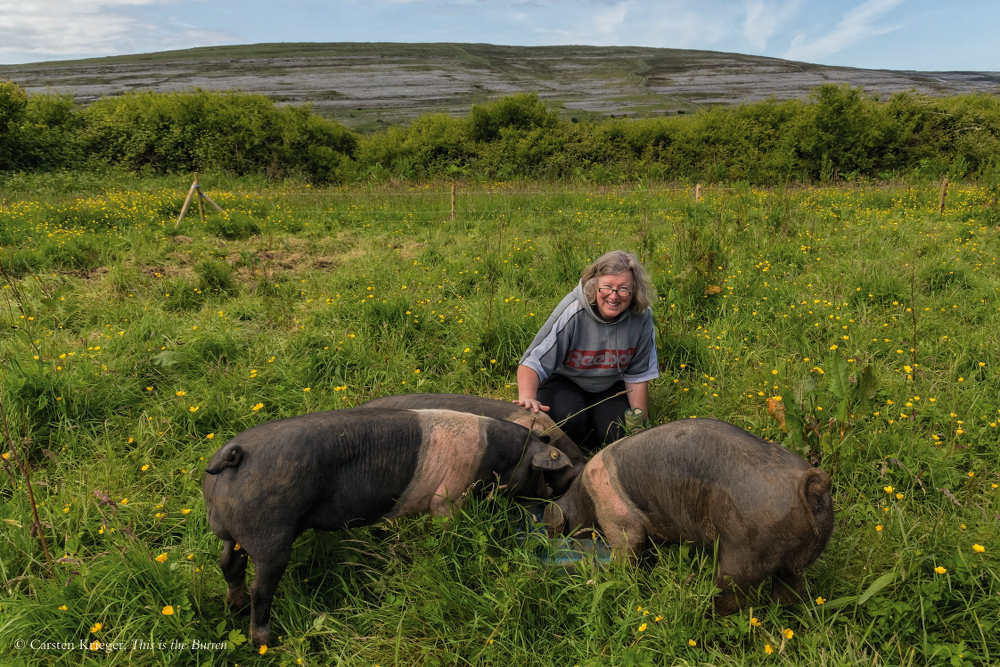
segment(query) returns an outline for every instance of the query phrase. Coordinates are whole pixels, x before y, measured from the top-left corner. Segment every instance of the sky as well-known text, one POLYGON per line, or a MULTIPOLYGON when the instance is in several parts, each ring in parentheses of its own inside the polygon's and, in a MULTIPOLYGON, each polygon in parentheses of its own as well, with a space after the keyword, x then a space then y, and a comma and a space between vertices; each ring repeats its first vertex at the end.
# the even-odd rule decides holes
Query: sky
POLYGON ((1000 0, 625 0, 299 0, 0 0, 0 65, 142 53, 206 46, 282 42, 453 42, 532 46, 555 45, 635 46, 710 50, 758 55, 830 65, 879 69, 1000 71, 1000 0))

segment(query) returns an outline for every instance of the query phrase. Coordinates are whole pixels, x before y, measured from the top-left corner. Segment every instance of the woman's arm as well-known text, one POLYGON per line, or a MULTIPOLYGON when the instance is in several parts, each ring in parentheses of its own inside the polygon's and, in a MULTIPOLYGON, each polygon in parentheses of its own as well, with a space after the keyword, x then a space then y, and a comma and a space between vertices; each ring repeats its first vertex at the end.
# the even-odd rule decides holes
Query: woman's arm
POLYGON ((541 410, 547 412, 550 406, 541 404, 537 399, 537 392, 539 384, 539 379, 537 373, 532 369, 524 365, 518 365, 516 376, 518 387, 518 398, 515 402, 534 412, 541 410))
POLYGON ((637 383, 626 383, 627 397, 629 404, 631 408, 638 408, 642 410, 644 414, 648 415, 648 382, 639 382, 637 383))

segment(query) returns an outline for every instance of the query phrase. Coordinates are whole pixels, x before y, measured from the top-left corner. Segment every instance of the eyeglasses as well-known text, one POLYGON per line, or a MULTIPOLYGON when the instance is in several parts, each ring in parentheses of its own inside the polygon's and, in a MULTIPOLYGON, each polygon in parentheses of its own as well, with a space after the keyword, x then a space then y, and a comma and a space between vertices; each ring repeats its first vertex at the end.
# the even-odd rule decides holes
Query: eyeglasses
POLYGON ((599 286, 597 289, 600 294, 604 296, 608 296, 613 292, 617 293, 620 298, 627 298, 631 296, 634 291, 630 288, 622 287, 616 288, 608 286, 599 286))

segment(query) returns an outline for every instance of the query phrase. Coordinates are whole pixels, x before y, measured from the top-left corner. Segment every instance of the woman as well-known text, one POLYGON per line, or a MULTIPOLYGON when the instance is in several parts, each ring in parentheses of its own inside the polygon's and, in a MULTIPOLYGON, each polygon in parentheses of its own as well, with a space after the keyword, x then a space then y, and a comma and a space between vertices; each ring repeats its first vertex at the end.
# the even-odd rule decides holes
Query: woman
POLYGON ((648 276, 633 253, 617 250, 601 256, 582 273, 580 283, 554 309, 522 357, 517 370, 518 403, 534 412, 545 410, 556 423, 571 417, 561 428, 583 449, 594 450, 624 435, 621 422, 627 409, 638 409, 647 414, 648 382, 659 376, 655 339, 655 331, 650 303, 654 297, 648 276))

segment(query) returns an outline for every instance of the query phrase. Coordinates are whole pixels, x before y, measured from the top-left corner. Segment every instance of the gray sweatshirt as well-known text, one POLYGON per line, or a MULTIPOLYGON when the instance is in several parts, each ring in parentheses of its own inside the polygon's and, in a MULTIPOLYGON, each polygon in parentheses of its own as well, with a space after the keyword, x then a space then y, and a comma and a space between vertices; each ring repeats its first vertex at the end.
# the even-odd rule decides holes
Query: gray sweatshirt
POLYGON ((597 315, 582 293, 582 285, 578 284, 554 309, 525 352, 519 363, 532 369, 538 375, 540 383, 554 373, 570 379, 582 389, 589 392, 603 391, 620 380, 630 383, 644 382, 659 377, 655 337, 655 330, 651 308, 638 315, 629 309, 613 321, 606 321, 597 315))

